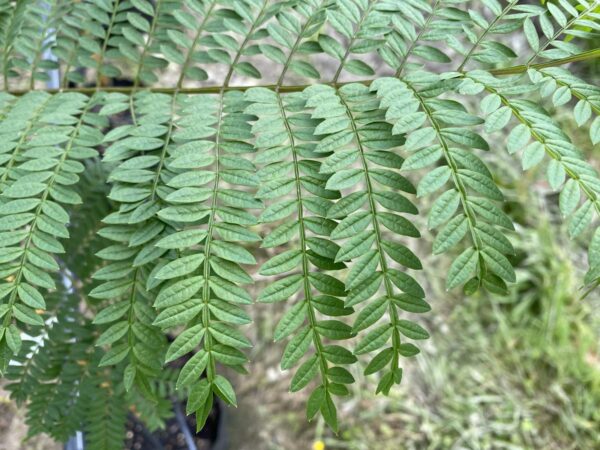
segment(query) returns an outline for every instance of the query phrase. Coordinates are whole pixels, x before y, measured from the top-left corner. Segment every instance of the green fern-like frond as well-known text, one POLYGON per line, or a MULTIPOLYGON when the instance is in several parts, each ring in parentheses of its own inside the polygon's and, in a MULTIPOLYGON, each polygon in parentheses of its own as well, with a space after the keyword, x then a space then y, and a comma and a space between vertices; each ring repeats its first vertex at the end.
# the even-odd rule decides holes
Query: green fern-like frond
POLYGON ((426 312, 431 308, 423 299, 425 293, 412 276, 390 266, 395 263, 410 269, 421 269, 421 263, 411 250, 396 240, 391 240, 384 231, 388 230, 402 236, 419 237, 420 233, 410 221, 397 213, 417 214, 417 208, 397 190, 413 194, 417 191, 408 180, 398 173, 404 159, 391 150, 403 144, 404 139, 392 135, 392 125, 385 122, 385 115, 376 96, 364 85, 350 83, 337 92, 330 88, 312 88, 307 105, 315 108, 311 115, 315 119, 322 119, 314 132, 322 139, 315 150, 329 155, 322 164, 320 173, 331 174, 325 188, 346 191, 361 187, 336 203, 328 212, 328 217, 341 220, 330 235, 335 241, 343 241, 335 256, 335 262, 345 262, 351 266, 345 280, 347 306, 364 305, 353 324, 354 332, 366 330, 378 322, 385 313, 389 313, 389 323, 378 325, 357 343, 354 354, 379 351, 365 370, 366 375, 380 371, 384 374, 376 391, 388 394, 392 384, 401 382, 402 372, 398 365, 399 356, 413 356, 419 352, 413 344, 401 344, 401 334, 413 339, 422 339, 428 336, 427 332, 414 322, 399 318, 398 309, 413 312, 426 312), (360 168, 351 168, 357 161, 360 168), (391 338, 391 347, 385 346, 391 338), (381 287, 384 295, 378 295, 381 287), (396 288, 404 292, 398 295, 396 288))
MULTIPOLYGON (((19 353, 18 323, 43 326, 43 321, 35 310, 47 308, 41 290, 56 290, 56 284, 48 272, 55 272, 60 269, 52 255, 62 251, 62 246, 56 238, 69 238, 67 226, 69 215, 63 206, 73 205, 81 202, 79 195, 72 188, 79 180, 78 174, 85 169, 80 160, 96 155, 96 151, 86 145, 94 146, 98 143, 95 129, 85 125, 86 116, 96 100, 77 93, 67 93, 38 99, 35 122, 16 119, 16 127, 25 126, 2 175, 3 189, 1 193, 2 201, 0 216, 6 231, 1 270, 7 281, 2 287, 2 296, 7 298, 3 315, 3 338, 0 345, 6 345, 15 353, 19 353)), ((33 99, 24 97, 20 100, 28 103, 33 99)), ((18 110, 18 103, 12 111, 18 110)), ((31 104, 21 105, 30 108, 31 104)))
POLYGON ((576 42, 581 39, 586 40, 592 38, 595 33, 583 32, 577 27, 590 26, 594 31, 599 29, 596 21, 600 18, 596 10, 600 4, 597 0, 591 1, 579 1, 574 5, 567 1, 561 1, 557 4, 548 2, 546 11, 538 17, 540 27, 544 36, 545 41, 534 37, 534 33, 531 27, 525 30, 526 36, 533 53, 528 60, 528 65, 539 59, 557 59, 567 57, 582 52, 576 42))
POLYGON ((249 341, 234 327, 248 323, 250 319, 240 306, 251 302, 251 296, 240 286, 253 281, 240 265, 255 264, 254 258, 244 246, 260 238, 248 228, 257 220, 244 209, 260 208, 260 203, 246 190, 256 185, 252 163, 243 155, 253 148, 240 140, 248 137, 250 128, 242 114, 245 104, 241 96, 233 93, 205 98, 194 96, 179 96, 176 108, 182 119, 176 122, 177 130, 171 135, 175 144, 165 164, 174 173, 170 178, 164 207, 157 214, 162 220, 173 223, 172 231, 163 235, 156 246, 171 253, 155 270, 155 277, 160 285, 154 305, 160 312, 154 323, 165 330, 184 325, 188 328, 169 346, 165 361, 172 361, 192 351, 202 342, 204 347, 190 359, 182 369, 177 383, 178 387, 193 386, 188 405, 188 412, 196 411, 199 427, 206 420, 213 404, 213 392, 230 404, 237 404, 230 382, 217 372, 216 364, 220 363, 242 371, 247 357, 239 350, 250 346, 249 341), (221 187, 225 182, 236 189, 221 187), (200 377, 204 372, 207 378, 200 382, 200 377))
MULTIPOLYGON (((29 401, 27 419, 30 436, 42 433, 50 433, 57 441, 65 441, 82 427, 82 419, 86 406, 86 393, 81 390, 81 384, 87 382, 90 355, 93 350, 93 339, 92 328, 78 317, 78 298, 73 296, 69 298, 62 298, 65 305, 58 309, 59 317, 58 321, 53 323, 43 341, 43 346, 36 351, 28 345, 21 357, 22 367, 11 367, 12 374, 9 370, 8 377, 13 379, 9 389, 19 389, 12 394, 26 390, 26 397, 29 401), (23 373, 16 379, 12 378, 21 371, 23 373), (23 380, 23 376, 29 377, 23 380)), ((33 341, 27 343, 36 345, 33 341)))
POLYGON ((404 148, 411 152, 402 167, 405 171, 429 167, 441 160, 443 164, 431 170, 421 180, 417 188, 417 196, 430 194, 442 188, 449 182, 453 186, 441 194, 433 204, 428 219, 429 228, 441 227, 433 246, 433 254, 447 252, 466 238, 470 244, 454 261, 449 270, 447 280, 448 290, 467 283, 466 289, 471 291, 482 285, 501 291, 505 290, 504 281, 512 282, 516 279, 512 266, 505 255, 513 253, 512 247, 498 227, 512 228, 512 224, 496 203, 504 198, 494 181, 491 173, 482 160, 468 149, 489 150, 489 145, 474 128, 484 121, 477 116, 470 113, 457 101, 435 98, 444 83, 431 74, 421 73, 421 81, 429 79, 430 83, 421 90, 414 82, 391 79, 381 79, 372 85, 382 99, 382 106, 387 106, 386 119, 394 124, 392 133, 404 133, 408 136, 404 148))
POLYGON ((594 145, 600 142, 600 92, 597 81, 568 67, 600 56, 590 45, 600 32, 599 0, 560 0, 538 4, 517 0, 284 0, 23 0, 0 0, 0 327, 0 369, 8 375, 12 397, 29 406, 30 433, 46 432, 60 440, 82 430, 91 449, 120 448, 130 405, 155 429, 168 417, 168 395, 187 397, 187 410, 202 428, 217 401, 236 406, 235 373, 250 372, 248 332, 252 302, 281 302, 284 311, 272 333, 275 341, 285 341, 280 368, 292 371, 290 391, 307 390, 307 419, 320 414, 332 429, 338 430, 338 410, 364 361, 363 374, 377 378, 377 392, 387 395, 401 380, 406 357, 420 357, 414 341, 429 337, 422 314, 430 311, 419 260, 429 252, 449 260, 445 287, 471 294, 482 288, 501 295, 516 278, 511 237, 515 231, 495 162, 500 158, 546 176, 571 237, 589 245, 589 269, 583 281, 589 291, 600 284, 600 178, 569 130, 557 120, 556 110, 566 111, 594 145), (434 234, 433 249, 421 245, 426 227, 434 234), (252 285, 257 280, 265 284, 259 293, 252 285))
MULTIPOLYGON (((113 167, 107 179, 113 184, 108 198, 118 204, 118 209, 102 219, 106 225, 98 233, 112 243, 97 254, 109 263, 94 273, 94 278, 103 282, 90 292, 91 297, 111 302, 93 319, 96 324, 111 324, 98 338, 98 345, 111 345, 101 362, 101 366, 115 365, 126 359, 129 363, 124 373, 124 382, 127 390, 135 385, 147 395, 152 396, 148 378, 156 375, 160 370, 165 345, 163 335, 153 324, 156 314, 152 307, 153 300, 149 291, 153 288, 150 274, 157 259, 168 250, 154 246, 167 226, 157 216, 166 187, 163 180, 169 137, 164 140, 160 136, 172 134, 173 122, 171 115, 174 99, 159 94, 141 93, 136 97, 134 106, 137 118, 137 126, 123 126, 104 136, 103 141, 110 144, 105 151, 103 161, 113 167), (155 113, 156 104, 161 104, 163 113, 155 113)), ((114 104, 129 106, 127 96, 115 94, 106 98, 100 113, 106 113, 114 104)))
POLYGON ((553 67, 538 71, 532 70, 530 73, 530 77, 533 82, 540 86, 540 94, 544 96, 551 96, 552 104, 557 107, 567 105, 574 96, 578 100, 573 110, 574 117, 579 128, 591 120, 590 131, 590 138, 593 144, 600 142, 600 135, 597 133, 600 128, 600 119, 597 118, 600 114, 600 88, 585 81, 573 75, 569 72, 561 68, 553 67))
POLYGON ((337 345, 327 345, 326 341, 348 339, 352 334, 351 328, 335 317, 350 315, 353 311, 339 298, 345 296, 345 289, 337 274, 346 265, 335 260, 339 247, 329 237, 336 223, 327 217, 333 200, 340 197, 339 191, 327 187, 328 174, 320 173, 321 157, 314 136, 317 132, 315 121, 302 111, 305 104, 311 102, 301 93, 283 97, 279 94, 262 88, 253 88, 247 92, 246 99, 252 103, 245 111, 258 117, 251 128, 256 137, 255 146, 266 149, 257 159, 261 166, 258 173, 263 184, 256 195, 268 203, 259 218, 260 222, 278 224, 264 237, 262 247, 275 248, 285 245, 292 247, 274 256, 261 266, 259 274, 278 277, 258 295, 258 301, 268 303, 286 301, 300 293, 300 300, 282 317, 275 331, 275 341, 291 336, 282 357, 281 368, 286 370, 296 366, 307 352, 311 355, 298 367, 291 382, 290 391, 297 391, 306 387, 314 377, 318 377, 318 384, 310 396, 307 406, 307 416, 310 420, 319 410, 333 429, 337 428, 337 411, 331 395, 348 395, 348 390, 345 385, 354 381, 353 376, 341 365, 351 363, 356 359, 349 351, 337 345), (321 319, 320 315, 333 318, 321 319), (330 275, 321 271, 333 271, 330 275))
POLYGON ((123 374, 121 370, 97 368, 98 358, 90 358, 90 363, 95 370, 91 370, 89 375, 86 379, 86 385, 82 386, 81 391, 85 396, 85 402, 82 416, 83 422, 82 430, 86 437, 86 447, 95 450, 103 450, 120 448, 123 444, 125 434, 128 411, 128 404, 124 402, 125 390, 121 381, 123 374))
MULTIPOLYGON (((546 154, 551 158, 546 170, 548 182, 553 189, 561 189, 559 206, 563 215, 569 218, 569 234, 574 237, 580 234, 591 222, 594 214, 600 211, 598 196, 600 192, 600 179, 596 170, 584 158, 582 152, 573 145, 569 137, 543 108, 530 101, 513 99, 511 93, 519 91, 510 80, 496 81, 487 74, 475 74, 470 75, 480 82, 500 106, 489 114, 487 121, 494 116, 507 116, 500 121, 493 119, 494 124, 505 126, 513 115, 518 124, 509 134, 507 140, 507 149, 511 154, 522 150, 522 161, 523 169, 529 169, 539 164, 546 154), (585 201, 580 205, 582 195, 585 201)), ((555 84, 539 83, 541 96, 547 96, 553 89, 552 102, 556 105, 561 105, 563 96, 570 93, 568 86, 559 87, 555 84)), ((538 80, 538 74, 534 72, 530 74, 534 80, 538 80)))

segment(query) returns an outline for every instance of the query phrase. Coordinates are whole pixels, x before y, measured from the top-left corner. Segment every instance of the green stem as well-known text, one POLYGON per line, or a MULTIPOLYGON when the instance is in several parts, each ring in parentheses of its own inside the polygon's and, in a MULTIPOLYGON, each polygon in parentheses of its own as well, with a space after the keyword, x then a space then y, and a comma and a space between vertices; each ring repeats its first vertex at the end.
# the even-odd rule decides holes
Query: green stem
POLYGON ((222 87, 219 93, 222 95, 225 90, 229 88, 229 83, 233 74, 234 67, 235 67, 241 57, 243 52, 250 41, 257 27, 259 22, 262 20, 268 4, 268 0, 264 0, 261 9, 258 14, 256 18, 253 22, 250 29, 247 33, 230 66, 222 87))
POLYGON ((135 113, 133 97, 140 83, 140 76, 144 66, 144 60, 151 43, 154 37, 154 33, 159 19, 159 11, 163 0, 158 0, 156 3, 154 16, 152 20, 150 29, 144 46, 136 65, 137 67, 134 79, 132 92, 129 97, 130 110, 132 118, 133 124, 137 126, 137 119, 135 113))
POLYGON ((140 268, 136 268, 133 274, 131 290, 129 298, 128 325, 127 338, 128 346, 130 349, 130 358, 135 361, 135 356, 133 352, 133 348, 135 344, 135 336, 133 331, 133 327, 135 320, 135 313, 134 306, 135 308, 136 288, 137 280, 139 273, 140 268))
POLYGON ((196 47, 206 24, 211 15, 212 10, 216 5, 217 1, 213 0, 210 6, 206 12, 195 34, 194 39, 190 48, 186 55, 184 63, 181 69, 180 75, 177 82, 177 91, 181 91, 181 90, 187 69, 190 63, 196 47))
POLYGON ((154 37, 154 33, 160 16, 159 13, 161 6, 163 0, 157 0, 154 12, 155 12, 154 16, 152 20, 150 29, 148 33, 147 39, 139 58, 135 75, 133 89, 135 90, 139 85, 140 79, 140 75, 143 69, 144 65, 144 60, 151 43, 154 37))
POLYGON ((552 158, 560 162, 568 176, 576 181, 581 189, 594 206, 597 213, 600 217, 600 203, 596 194, 593 189, 588 186, 576 173, 563 163, 561 155, 552 150, 547 144, 546 139, 536 131, 532 124, 527 119, 523 117, 518 108, 513 105, 507 97, 501 94, 495 89, 489 86, 484 85, 486 90, 491 93, 498 95, 504 105, 511 109, 513 116, 528 128, 533 138, 535 139, 543 145, 546 153, 552 158))
POLYGON ((9 24, 5 29, 3 34, 2 63, 2 67, 4 83, 4 90, 9 91, 9 71, 8 62, 11 55, 11 48, 14 42, 10 38, 16 34, 14 29, 21 26, 24 15, 19 12, 19 8, 26 8, 28 5, 24 2, 17 2, 12 10, 11 16, 9 24), (19 17, 21 22, 16 21, 19 17))
POLYGON ((418 43, 423 35, 428 29, 431 22, 435 16, 440 0, 436 0, 432 7, 432 11, 427 18, 426 21, 415 38, 411 43, 404 56, 399 67, 398 68, 395 73, 395 77, 399 77, 408 61, 408 60, 415 48, 417 43, 418 43))
POLYGON ((0 178, 0 193, 3 189, 3 185, 8 179, 9 174, 12 167, 16 162, 31 130, 37 124, 37 120, 44 110, 46 106, 53 97, 49 97, 37 107, 28 121, 26 128, 22 132, 22 134, 15 148, 12 152, 10 160, 8 161, 0 178))
MULTIPOLYGON (((244 91, 254 87, 262 87, 275 90, 281 93, 299 92, 314 84, 290 85, 286 85, 269 84, 254 86, 250 85, 240 86, 209 86, 192 88, 162 87, 154 87, 145 89, 152 92, 171 94, 177 93, 192 94, 203 94, 218 93, 222 91, 244 91)), ((568 57, 528 66, 524 65, 513 66, 505 68, 488 70, 487 72, 493 75, 499 76, 504 75, 514 75, 526 72, 529 68, 540 69, 564 65, 570 63, 596 59, 600 57, 600 49, 595 49, 568 57)), ((51 89, 37 89, 49 93, 66 92, 77 92, 85 94, 92 94, 96 92, 97 88, 81 87, 77 88, 51 89)), ((370 79, 368 80, 359 80, 348 82, 325 82, 321 83, 335 88, 339 88, 348 84, 357 83, 369 86, 374 80, 370 79)), ((103 92, 131 93, 133 87, 121 87, 109 86, 101 88, 103 92)), ((15 90, 11 91, 6 91, 10 94, 18 96, 32 91, 30 90, 15 90)))
POLYGON ((96 86, 95 91, 99 90, 101 81, 101 68, 104 61, 105 54, 107 50, 108 43, 110 39, 113 27, 117 16, 117 12, 119 8, 120 0, 116 0, 112 13, 108 27, 106 33, 101 52, 99 56, 98 61, 96 68, 96 86))
POLYGON ((176 92, 171 99, 171 113, 168 127, 160 157, 160 159, 153 182, 151 193, 151 201, 154 201, 156 197, 156 194, 161 173, 168 155, 168 148, 172 133, 173 133, 174 125, 175 107, 177 96, 176 92))
POLYGON ((68 77, 72 64, 71 64, 76 55, 79 46, 75 44, 67 56, 61 83, 61 90, 68 90, 69 81, 68 77))
POLYGON ((569 84, 546 72, 542 72, 544 76, 554 79, 559 86, 564 86, 568 88, 572 94, 574 96, 580 100, 582 100, 588 103, 593 111, 598 115, 600 115, 600 108, 591 102, 588 97, 575 88, 574 88, 569 84))
POLYGON ((287 119, 283 103, 280 95, 277 95, 279 108, 290 142, 292 152, 297 202, 297 214, 298 218, 300 247, 302 255, 302 268, 304 299, 307 305, 307 312, 309 323, 313 338, 313 344, 320 363, 321 378, 324 387, 327 391, 328 380, 327 376, 328 366, 327 361, 323 354, 323 345, 319 334, 316 329, 317 321, 312 302, 312 292, 309 281, 309 277, 310 271, 307 253, 306 236, 304 223, 302 194, 301 183, 301 178, 299 170, 299 165, 294 136, 287 119))
POLYGON ((50 25, 55 14, 54 8, 56 8, 56 1, 52 1, 53 5, 50 8, 47 15, 45 19, 44 26, 37 34, 39 37, 36 42, 35 49, 35 56, 31 64, 31 74, 29 86, 32 91, 35 87, 35 74, 41 59, 43 52, 43 48, 44 43, 48 38, 47 34, 50 27, 50 25))
POLYGON ((379 256, 379 263, 382 272, 388 304, 388 309, 391 323, 393 327, 393 336, 392 341, 394 350, 394 354, 391 363, 392 367, 392 371, 398 368, 398 357, 401 341, 397 326, 398 324, 398 313, 392 299, 394 292, 393 286, 388 274, 388 267, 381 241, 381 233, 377 216, 377 209, 373 195, 373 189, 371 180, 365 155, 365 150, 356 125, 356 121, 348 105, 341 95, 339 97, 342 104, 346 109, 346 113, 350 120, 352 131, 356 139, 357 146, 360 153, 361 164, 365 175, 365 181, 374 231, 376 240, 376 249, 379 256))
MULTIPOLYGON (((309 26, 312 25, 313 21, 317 14, 311 14, 310 18, 303 24, 297 37, 292 48, 289 53, 284 65, 283 69, 274 87, 276 92, 283 92, 281 89, 286 74, 292 61, 298 47, 302 41, 304 37, 304 33, 309 26)), ((321 8, 324 2, 322 0, 317 9, 321 8)))
POLYGON ((494 19, 479 37, 473 46, 472 46, 460 65, 456 71, 462 71, 466 64, 470 59, 475 51, 483 41, 489 33, 496 23, 497 23, 518 3, 510 3, 502 10, 501 14, 497 15, 494 19))
POLYGON ((26 239, 23 245, 23 253, 18 267, 15 273, 14 285, 15 287, 10 296, 8 301, 9 309, 3 320, 3 327, 8 327, 12 321, 12 310, 17 298, 17 287, 21 281, 23 275, 23 271, 31 245, 36 228, 38 219, 42 213, 42 209, 53 187, 62 166, 66 160, 83 123, 85 115, 91 106, 91 98, 85 107, 82 111, 78 121, 73 130, 64 151, 59 160, 51 176, 41 197, 40 202, 35 211, 33 221, 30 225, 26 239))
POLYGON ((209 284, 210 274, 210 263, 209 265, 215 219, 218 193, 218 187, 220 179, 219 149, 220 143, 220 130, 222 122, 221 118, 224 104, 222 92, 219 98, 218 122, 215 139, 215 180, 213 186, 213 191, 211 197, 211 202, 209 218, 207 230, 206 242, 204 246, 204 265, 203 269, 204 285, 202 293, 202 301, 204 305, 202 312, 202 322, 205 329, 204 346, 209 358, 209 366, 207 372, 207 378, 210 383, 213 381, 216 371, 214 358, 211 352, 212 346, 212 337, 209 330, 210 314, 209 304, 210 300, 210 288, 209 284))
POLYGON ((202 295, 202 299, 204 306, 202 313, 202 323, 205 329, 204 346, 209 358, 209 370, 207 370, 207 378, 209 382, 213 381, 216 370, 216 363, 211 352, 212 344, 212 338, 209 331, 210 315, 209 303, 210 301, 210 288, 209 284, 210 274, 210 264, 209 264, 215 219, 215 213, 218 197, 218 190, 220 179, 220 167, 219 163, 221 126, 223 121, 222 117, 224 109, 224 95, 233 73, 234 67, 240 58, 265 10, 267 2, 265 1, 260 12, 237 52, 230 66, 224 80, 224 84, 221 88, 219 94, 219 106, 217 118, 217 127, 215 139, 215 162, 216 160, 215 177, 211 199, 211 206, 207 231, 206 242, 204 248, 204 265, 203 269, 204 285, 202 295))
POLYGON ((526 72, 529 68, 538 69, 559 66, 575 62, 596 59, 600 57, 600 49, 594 49, 582 53, 559 59, 548 61, 543 63, 523 65, 519 65, 506 68, 496 69, 487 71, 491 74, 497 76, 504 75, 513 75, 526 72))
POLYGON ((437 138, 442 148, 444 158, 451 171, 451 175, 453 182, 456 187, 460 197, 462 208, 468 220, 469 229, 475 249, 479 252, 481 244, 475 229, 476 225, 476 218, 468 203, 468 196, 466 188, 458 173, 458 166, 451 154, 449 146, 444 137, 439 123, 434 118, 433 113, 427 104, 425 100, 411 84, 405 82, 408 87, 419 102, 429 121, 436 133, 437 138))
POLYGON ((526 65, 527 67, 531 67, 531 63, 554 41, 568 29, 577 21, 582 19, 584 17, 599 5, 599 1, 595 0, 589 7, 577 16, 573 17, 562 27, 553 35, 551 39, 548 39, 544 45, 542 46, 531 56, 526 65))
POLYGON ((352 46, 356 40, 358 35, 361 31, 362 25, 366 19, 369 15, 372 9, 376 4, 378 0, 370 0, 368 7, 364 11, 356 27, 350 40, 347 45, 345 53, 342 58, 338 67, 331 81, 333 83, 337 82, 346 61, 350 54, 352 46))

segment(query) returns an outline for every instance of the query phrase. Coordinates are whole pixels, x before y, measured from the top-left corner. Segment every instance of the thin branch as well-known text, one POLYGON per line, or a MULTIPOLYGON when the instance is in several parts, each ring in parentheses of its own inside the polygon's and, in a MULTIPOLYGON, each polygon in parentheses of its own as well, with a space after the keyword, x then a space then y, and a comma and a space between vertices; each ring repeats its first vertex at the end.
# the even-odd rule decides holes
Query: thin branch
POLYGON ((553 36, 547 40, 545 44, 540 47, 530 58, 527 62, 527 67, 533 67, 532 62, 557 39, 574 25, 578 21, 583 19, 595 9, 598 5, 598 0, 595 0, 594 2, 578 15, 570 19, 563 27, 559 28, 557 32, 553 36))
POLYGON ((488 35, 491 31, 493 27, 503 19, 513 7, 517 5, 517 2, 513 3, 509 3, 502 11, 488 26, 478 38, 476 42, 473 44, 460 65, 457 70, 461 72, 473 55, 474 53, 480 46, 484 40, 488 35))
MULTIPOLYGON (((191 88, 163 87, 150 87, 144 89, 152 92, 172 94, 178 93, 187 94, 217 94, 223 91, 244 91, 254 87, 262 87, 270 89, 278 89, 279 93, 299 92, 314 84, 292 85, 285 85, 269 84, 267 85, 223 86, 211 86, 191 88)), ((526 72, 529 68, 540 69, 564 65, 566 64, 600 58, 600 48, 599 48, 568 57, 554 60, 543 63, 531 65, 518 65, 505 68, 488 70, 488 73, 496 76, 520 74, 526 72)), ((80 88, 48 89, 36 89, 50 93, 65 92, 77 92, 87 94, 92 94, 98 91, 95 87, 84 87, 80 88)), ((323 82, 319 84, 327 85, 338 88, 348 84, 359 83, 368 86, 375 80, 370 79, 368 80, 359 80, 348 82, 323 82)), ((133 89, 132 87, 109 87, 101 87, 101 92, 116 92, 129 94, 133 89)), ((15 90, 6 92, 12 95, 24 95, 32 90, 15 90)))
POLYGON ((396 78, 400 76, 414 50, 416 46, 420 41, 424 33, 429 30, 430 24, 437 12, 437 10, 440 5, 440 0, 435 0, 432 10, 416 37, 412 41, 395 73, 396 78))
POLYGON ((514 66, 502 69, 497 69, 488 71, 490 74, 498 76, 503 75, 511 75, 526 72, 529 68, 538 69, 543 69, 543 68, 559 66, 575 62, 595 59, 600 57, 600 48, 591 50, 568 57, 549 61, 548 62, 529 65, 522 65, 514 66))

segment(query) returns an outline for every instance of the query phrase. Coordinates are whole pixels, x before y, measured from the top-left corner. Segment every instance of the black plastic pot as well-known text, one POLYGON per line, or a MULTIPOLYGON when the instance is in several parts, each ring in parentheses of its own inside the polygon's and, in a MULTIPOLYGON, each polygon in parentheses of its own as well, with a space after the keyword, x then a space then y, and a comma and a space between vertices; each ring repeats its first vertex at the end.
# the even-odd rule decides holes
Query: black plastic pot
MULTIPOLYGON (((200 432, 196 433, 196 423, 194 417, 185 415, 185 403, 176 401, 173 405, 174 416, 168 421, 164 430, 160 430, 152 433, 145 426, 136 416, 130 414, 127 426, 128 434, 124 448, 134 450, 226 450, 229 445, 225 430, 226 418, 225 408, 219 401, 215 401, 212 411, 205 426, 200 432)), ((86 450, 84 433, 79 432, 64 445, 64 450, 86 450)))

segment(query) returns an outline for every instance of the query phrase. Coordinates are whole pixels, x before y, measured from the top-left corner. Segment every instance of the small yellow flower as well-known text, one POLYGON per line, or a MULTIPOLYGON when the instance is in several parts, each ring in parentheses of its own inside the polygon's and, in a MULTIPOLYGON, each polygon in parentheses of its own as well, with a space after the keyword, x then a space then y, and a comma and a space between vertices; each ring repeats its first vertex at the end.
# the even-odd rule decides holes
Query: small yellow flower
POLYGON ((317 441, 315 441, 312 446, 312 450, 325 450, 325 444, 323 441, 319 440, 317 441))

